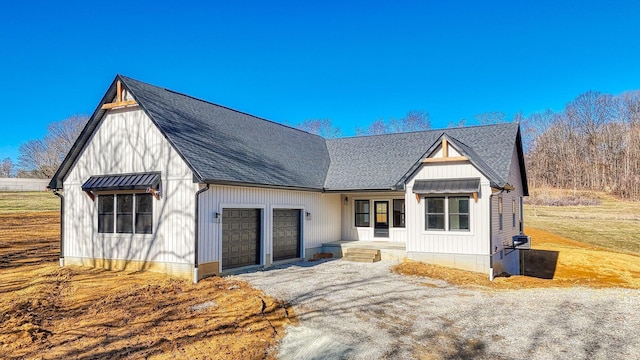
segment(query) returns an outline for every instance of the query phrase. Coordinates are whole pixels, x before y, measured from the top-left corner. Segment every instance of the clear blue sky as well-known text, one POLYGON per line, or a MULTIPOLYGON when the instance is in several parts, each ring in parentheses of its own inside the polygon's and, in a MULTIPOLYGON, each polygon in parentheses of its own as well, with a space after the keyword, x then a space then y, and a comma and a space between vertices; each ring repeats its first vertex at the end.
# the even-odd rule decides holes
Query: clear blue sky
POLYGON ((409 109, 429 111, 435 128, 484 112, 501 111, 510 116, 519 111, 527 114, 549 108, 558 110, 579 94, 592 89, 613 94, 640 88, 640 1, 366 1, 324 1, 315 2, 245 1, 132 1, 128 2, 6 1, 0 12, 0 97, 2 130, 0 134, 0 159, 8 156, 17 159, 19 144, 44 135, 48 123, 76 114, 91 114, 117 72, 278 122, 293 124, 311 118, 329 118, 348 135, 378 118, 402 117, 409 109))

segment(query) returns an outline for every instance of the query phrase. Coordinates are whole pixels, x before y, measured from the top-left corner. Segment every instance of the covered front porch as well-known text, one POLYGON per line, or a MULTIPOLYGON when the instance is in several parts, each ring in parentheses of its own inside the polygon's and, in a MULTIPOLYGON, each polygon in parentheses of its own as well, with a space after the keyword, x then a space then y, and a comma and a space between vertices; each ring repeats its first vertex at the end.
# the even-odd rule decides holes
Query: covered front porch
POLYGON ((406 256, 406 244, 402 242, 381 241, 345 240, 338 241, 328 242, 322 244, 322 252, 328 253, 332 253, 335 258, 342 258, 350 248, 352 250, 357 249, 380 250, 381 260, 403 260, 406 256))

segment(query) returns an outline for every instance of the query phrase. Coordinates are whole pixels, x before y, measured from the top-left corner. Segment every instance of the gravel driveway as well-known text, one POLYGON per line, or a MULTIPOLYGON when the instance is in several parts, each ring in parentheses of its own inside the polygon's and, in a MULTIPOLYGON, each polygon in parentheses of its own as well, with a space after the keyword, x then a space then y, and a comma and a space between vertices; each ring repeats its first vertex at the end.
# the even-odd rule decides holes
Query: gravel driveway
POLYGON ((237 275, 268 294, 292 304, 301 323, 290 327, 280 345, 280 359, 437 359, 445 358, 516 359, 640 359, 640 291, 617 289, 596 290, 584 288, 554 289, 535 289, 511 291, 469 290, 428 278, 408 277, 390 273, 389 267, 393 262, 355 263, 334 260, 314 263, 298 263, 270 270, 237 275))

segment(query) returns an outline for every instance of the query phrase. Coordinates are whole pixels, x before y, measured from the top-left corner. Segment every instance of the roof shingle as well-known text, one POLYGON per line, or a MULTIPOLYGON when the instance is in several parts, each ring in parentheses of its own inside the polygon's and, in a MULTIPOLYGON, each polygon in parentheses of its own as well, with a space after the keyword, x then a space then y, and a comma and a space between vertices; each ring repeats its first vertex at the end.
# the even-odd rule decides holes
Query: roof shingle
MULTIPOLYGON (((115 83, 120 80, 192 170, 196 181, 205 183, 236 184, 297 188, 321 191, 374 190, 401 190, 404 182, 416 170, 427 153, 437 147, 439 139, 445 135, 495 186, 504 186, 508 177, 514 146, 519 146, 519 125, 514 123, 370 136, 328 139, 176 92, 118 75, 101 102, 109 101, 115 94, 115 83)), ((62 188, 62 180, 82 151, 105 112, 99 106, 48 186, 54 189, 62 188)), ((526 195, 526 173, 523 179, 526 195)))

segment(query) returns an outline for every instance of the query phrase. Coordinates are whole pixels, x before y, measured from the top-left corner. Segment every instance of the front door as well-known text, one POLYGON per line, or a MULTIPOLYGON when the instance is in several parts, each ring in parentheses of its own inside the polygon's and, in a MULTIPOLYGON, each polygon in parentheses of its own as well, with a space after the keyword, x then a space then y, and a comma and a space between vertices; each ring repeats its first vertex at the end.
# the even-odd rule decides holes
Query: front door
POLYGON ((389 201, 375 201, 374 204, 375 217, 374 218, 374 238, 389 238, 389 214, 388 210, 389 206, 389 201))

